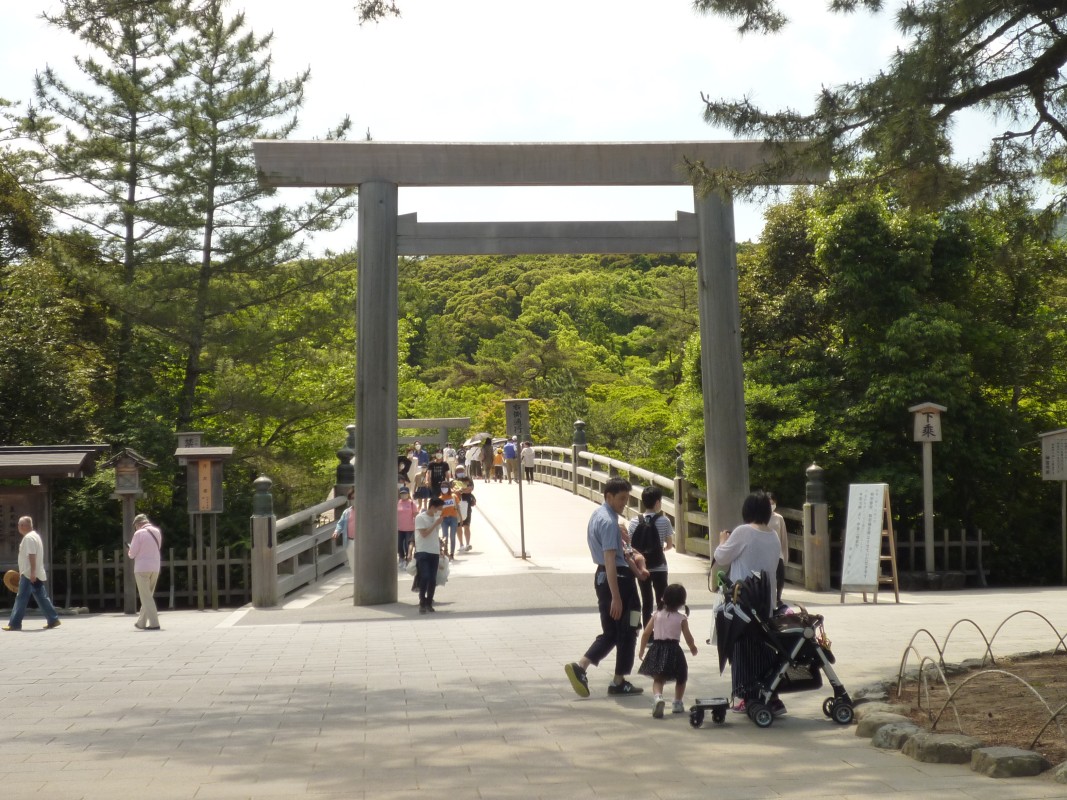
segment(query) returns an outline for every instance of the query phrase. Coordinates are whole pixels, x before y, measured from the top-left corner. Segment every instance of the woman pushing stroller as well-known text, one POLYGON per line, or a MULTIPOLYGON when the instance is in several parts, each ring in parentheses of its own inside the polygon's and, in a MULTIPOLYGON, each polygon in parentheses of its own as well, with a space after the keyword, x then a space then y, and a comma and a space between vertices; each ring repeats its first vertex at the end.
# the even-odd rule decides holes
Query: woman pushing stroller
MULTIPOLYGON (((775 578, 781 554, 781 544, 778 535, 769 527, 772 511, 770 498, 763 491, 750 494, 745 500, 742 507, 743 524, 730 531, 723 531, 714 555, 715 562, 729 567, 729 579, 733 582, 740 582, 750 575, 764 573, 767 577, 767 610, 774 608, 777 596, 775 578)), ((730 710, 740 713, 746 712, 745 694, 775 663, 774 655, 757 638, 745 634, 734 645, 731 661, 731 678, 734 703, 730 710)), ((786 713, 785 704, 776 696, 768 706, 776 717, 786 713)))

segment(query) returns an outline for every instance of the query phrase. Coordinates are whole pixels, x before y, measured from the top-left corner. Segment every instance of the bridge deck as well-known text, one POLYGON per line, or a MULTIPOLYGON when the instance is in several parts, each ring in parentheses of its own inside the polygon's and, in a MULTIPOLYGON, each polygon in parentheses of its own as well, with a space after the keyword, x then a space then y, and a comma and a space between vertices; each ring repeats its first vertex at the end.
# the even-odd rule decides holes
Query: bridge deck
MULTIPOLYGON (((584 529, 592 504, 537 484, 526 491, 528 564, 513 558, 488 523, 514 535, 515 486, 480 486, 473 552, 460 557, 438 597, 439 614, 420 618, 405 574, 399 604, 355 609, 344 576, 274 611, 164 612, 160 633, 136 632, 129 617, 117 613, 65 618, 59 631, 39 631, 40 617, 27 619, 25 633, 1 633, 5 656, 0 662, 2 782, 9 797, 76 798, 422 798, 700 798, 927 798, 932 791, 961 798, 1062 798, 1063 787, 1040 779, 993 781, 960 766, 922 764, 878 749, 822 718, 820 692, 787 697, 791 713, 764 732, 732 715, 726 726, 692 730, 683 716, 652 721, 647 698, 606 697, 607 669, 591 670, 592 698, 576 699, 561 668, 585 649, 596 631, 589 563, 583 563, 584 529)), ((825 614, 842 678, 851 690, 893 674, 911 634, 924 626, 941 638, 959 617, 972 617, 990 632, 1012 611, 1038 609, 1064 629, 1062 588, 902 595, 902 604, 863 605, 857 596, 841 607, 835 595, 786 594, 825 614)), ((688 698, 728 693, 728 679, 717 675, 712 649, 703 645, 711 615, 702 559, 670 554, 671 573, 688 587, 701 653, 692 660, 688 698)), ((996 652, 1052 648, 1045 623, 1018 622, 998 637, 996 652)), ((958 630, 947 657, 954 661, 981 654, 976 635, 958 630)))

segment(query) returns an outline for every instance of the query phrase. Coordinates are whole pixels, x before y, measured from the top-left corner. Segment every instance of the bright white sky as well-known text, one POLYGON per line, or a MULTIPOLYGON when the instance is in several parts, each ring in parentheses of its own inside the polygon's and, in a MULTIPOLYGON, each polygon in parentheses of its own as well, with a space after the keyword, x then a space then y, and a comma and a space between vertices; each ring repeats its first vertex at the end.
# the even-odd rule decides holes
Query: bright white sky
MULTIPOLYGON (((889 17, 829 15, 824 0, 788 0, 784 5, 794 16, 793 24, 781 36, 740 38, 726 21, 696 14, 687 0, 543 0, 522 3, 505 0, 401 0, 403 17, 360 27, 351 0, 232 0, 230 10, 245 9, 247 22, 258 33, 274 32, 275 75, 284 79, 309 66, 312 76, 297 138, 316 138, 347 114, 353 119, 353 137, 362 137, 367 129, 379 141, 633 141, 712 140, 730 138, 703 123, 700 92, 735 99, 747 94, 768 108, 793 107, 807 111, 821 85, 831 85, 869 75, 885 63, 900 40, 889 17)), ((400 213, 417 211, 421 221, 673 219, 676 210, 692 211, 692 193, 686 187, 626 188, 401 189, 400 213)), ((40 21, 40 12, 60 8, 56 0, 6 2, 0 27, 0 96, 16 102, 30 99, 33 73, 49 64, 63 77, 74 78, 78 40, 40 21)), ((737 240, 758 239, 763 222, 759 205, 737 203, 737 240)), ((355 244, 355 220, 344 231, 316 241, 316 248, 339 250, 355 244)))

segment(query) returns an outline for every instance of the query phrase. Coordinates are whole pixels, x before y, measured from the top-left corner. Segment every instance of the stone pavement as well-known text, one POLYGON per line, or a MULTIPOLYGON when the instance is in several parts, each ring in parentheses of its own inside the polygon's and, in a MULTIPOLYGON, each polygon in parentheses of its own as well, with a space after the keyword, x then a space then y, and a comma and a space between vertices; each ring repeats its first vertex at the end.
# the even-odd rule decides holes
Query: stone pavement
MULTIPOLYGON (((4 797, 58 800, 209 798, 516 798, 806 798, 922 800, 931 797, 1000 800, 1067 797, 1067 788, 1042 777, 994 781, 960 766, 924 764, 878 749, 822 717, 823 691, 788 696, 790 714, 762 732, 739 715, 695 731, 684 714, 653 721, 648 697, 607 697, 608 669, 591 670, 592 697, 576 698, 561 668, 583 652, 598 629, 583 535, 592 504, 545 485, 525 487, 527 561, 513 557, 505 541, 518 550, 517 490, 508 484, 479 485, 472 553, 460 556, 438 598, 439 614, 419 617, 407 574, 398 574, 399 603, 367 609, 351 606, 351 579, 341 575, 273 610, 163 612, 160 633, 134 631, 133 618, 115 613, 65 618, 57 631, 42 631, 43 619, 30 617, 23 633, 0 633, 0 782, 4 797)), ((841 677, 850 691, 893 674, 914 631, 926 627, 940 640, 962 616, 976 620, 989 634, 1014 611, 1041 611, 1062 631, 1067 625, 1062 589, 996 590, 902 595, 902 603, 863 604, 859 596, 813 595, 788 588, 786 597, 825 614, 841 677)), ((712 598, 706 587, 706 560, 670 553, 670 572, 688 588, 701 653, 692 659, 688 699, 729 693, 706 639, 712 598)), ((995 653, 1051 648, 1055 640, 1045 622, 1018 616, 997 636, 995 653)), ((960 626, 947 649, 949 661, 982 655, 981 640, 969 626, 960 626)))

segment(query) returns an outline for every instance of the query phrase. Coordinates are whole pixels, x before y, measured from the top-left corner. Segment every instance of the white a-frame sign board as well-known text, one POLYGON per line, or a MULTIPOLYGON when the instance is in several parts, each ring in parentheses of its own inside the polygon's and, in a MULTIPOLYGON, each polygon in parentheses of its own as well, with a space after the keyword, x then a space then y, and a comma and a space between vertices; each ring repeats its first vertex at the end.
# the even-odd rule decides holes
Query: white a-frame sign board
POLYGON ((891 584, 898 604, 899 588, 888 484, 854 484, 849 486, 849 495, 842 565, 841 602, 844 602, 846 592, 863 592, 863 601, 867 602, 867 592, 873 592, 874 603, 878 602, 878 593, 880 584, 891 584), (883 573, 883 564, 889 565, 889 574, 883 573))

